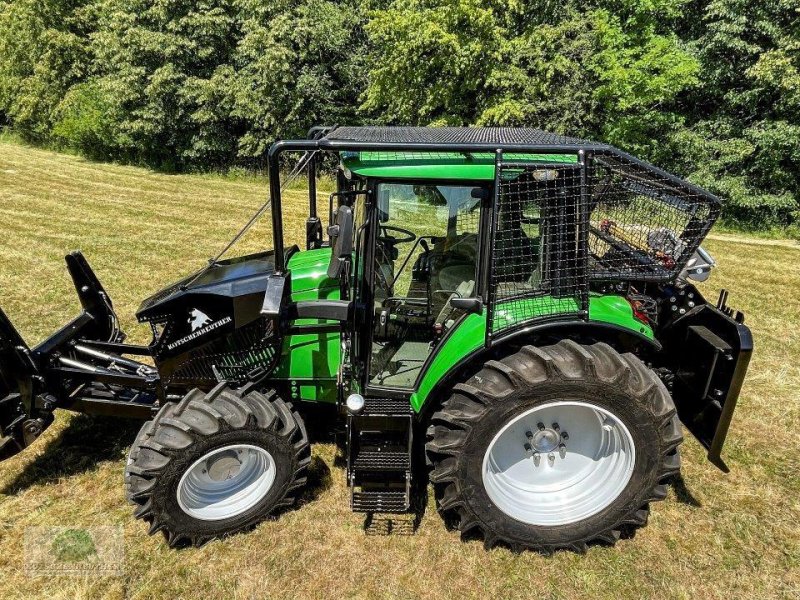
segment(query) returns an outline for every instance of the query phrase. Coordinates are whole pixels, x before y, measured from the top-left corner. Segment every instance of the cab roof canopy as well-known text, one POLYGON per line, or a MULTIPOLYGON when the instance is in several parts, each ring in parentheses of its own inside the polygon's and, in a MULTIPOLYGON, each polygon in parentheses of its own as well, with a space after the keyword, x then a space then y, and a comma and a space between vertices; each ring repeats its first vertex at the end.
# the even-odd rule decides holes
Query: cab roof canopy
POLYGON ((664 210, 680 213, 690 219, 692 244, 685 246, 692 251, 712 225, 719 213, 719 199, 694 185, 608 145, 529 128, 409 127, 367 126, 363 127, 317 126, 310 130, 306 139, 276 141, 268 152, 270 194, 273 212, 273 237, 275 248, 275 277, 284 276, 280 155, 289 152, 305 153, 292 172, 293 177, 305 170, 309 178, 309 231, 320 231, 316 208, 317 152, 338 153, 345 169, 359 176, 389 179, 468 180, 491 180, 526 169, 539 170, 553 168, 573 172, 574 191, 587 197, 646 198, 664 210))
POLYGON ((323 139, 338 142, 350 142, 386 145, 399 145, 416 144, 442 146, 453 145, 477 145, 490 147, 496 149, 521 149, 525 147, 543 148, 542 147, 566 148, 576 151, 587 146, 608 148, 608 146, 580 139, 531 128, 500 127, 406 127, 367 126, 363 127, 335 127, 326 132, 323 139))
POLYGON ((322 147, 328 142, 338 145, 353 144, 364 148, 360 151, 342 151, 342 164, 350 172, 363 177, 469 180, 494 180, 496 150, 506 150, 505 159, 547 163, 577 163, 577 152, 583 149, 605 149, 609 146, 530 128, 491 127, 336 127, 324 133, 320 141, 322 147))

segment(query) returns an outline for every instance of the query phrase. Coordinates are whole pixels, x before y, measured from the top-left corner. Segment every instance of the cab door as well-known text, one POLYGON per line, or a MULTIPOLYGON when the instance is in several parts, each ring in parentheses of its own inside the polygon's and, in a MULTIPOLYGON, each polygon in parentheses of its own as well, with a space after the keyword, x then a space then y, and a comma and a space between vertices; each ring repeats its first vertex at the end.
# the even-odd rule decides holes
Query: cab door
POLYGON ((454 298, 478 298, 480 292, 479 277, 481 220, 484 213, 483 206, 490 196, 488 182, 377 180, 372 183, 368 233, 365 237, 364 281, 369 291, 358 304, 363 308, 364 320, 361 334, 364 339, 359 347, 365 364, 364 380, 370 394, 389 396, 410 396, 437 344, 463 313, 450 304, 454 298))

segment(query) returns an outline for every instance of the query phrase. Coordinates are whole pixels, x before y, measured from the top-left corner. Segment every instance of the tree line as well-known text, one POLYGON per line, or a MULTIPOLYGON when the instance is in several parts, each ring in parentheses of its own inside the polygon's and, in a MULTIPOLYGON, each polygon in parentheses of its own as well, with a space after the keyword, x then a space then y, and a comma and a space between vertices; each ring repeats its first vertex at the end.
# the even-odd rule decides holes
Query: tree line
POLYGON ((312 124, 521 125, 607 142, 679 174, 727 199, 724 216, 729 224, 747 228, 800 227, 800 0, 382 0, 0 0, 0 123, 32 143, 77 150, 93 158, 144 164, 171 171, 263 167, 267 148, 273 139, 302 136, 312 124))

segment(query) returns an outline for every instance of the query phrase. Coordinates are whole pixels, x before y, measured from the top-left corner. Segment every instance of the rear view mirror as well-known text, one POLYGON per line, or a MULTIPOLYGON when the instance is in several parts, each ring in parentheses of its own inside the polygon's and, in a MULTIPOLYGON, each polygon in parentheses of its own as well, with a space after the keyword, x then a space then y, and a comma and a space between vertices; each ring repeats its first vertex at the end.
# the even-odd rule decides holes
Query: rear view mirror
POLYGON ((458 297, 449 299, 450 306, 456 309, 464 311, 469 314, 478 314, 482 312, 483 306, 482 300, 479 298, 456 298, 458 297))
POLYGON ((336 223, 328 228, 332 252, 327 274, 329 278, 337 279, 341 276, 347 262, 351 260, 353 249, 354 227, 354 222, 352 208, 343 204, 338 209, 336 213, 336 223))
POLYGON ((484 188, 473 188, 471 191, 471 196, 473 199, 486 200, 490 198, 490 193, 488 189, 484 188))

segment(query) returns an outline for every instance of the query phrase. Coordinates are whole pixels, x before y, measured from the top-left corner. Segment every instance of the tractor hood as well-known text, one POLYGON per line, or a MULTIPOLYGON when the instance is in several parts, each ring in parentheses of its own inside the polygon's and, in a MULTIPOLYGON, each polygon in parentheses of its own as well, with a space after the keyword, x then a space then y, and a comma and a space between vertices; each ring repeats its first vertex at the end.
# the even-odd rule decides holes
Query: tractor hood
POLYGON ((170 307, 180 304, 190 296, 209 296, 236 297, 264 292, 266 288, 266 279, 274 270, 273 252, 267 252, 221 261, 205 271, 198 271, 163 289, 143 301, 137 313, 138 321, 148 321, 159 315, 170 314, 170 307))
MULTIPOLYGON (((267 277, 274 272, 273 251, 265 252, 221 261, 204 272, 198 271, 159 291, 143 301, 137 313, 137 317, 140 322, 149 321, 161 316, 171 314, 174 308, 186 304, 190 297, 213 297, 236 298, 265 293, 267 277)), ((331 252, 329 247, 295 253, 289 259, 287 266, 291 274, 291 295, 316 296, 315 292, 323 288, 338 287, 338 282, 327 278, 327 269, 331 252)))

